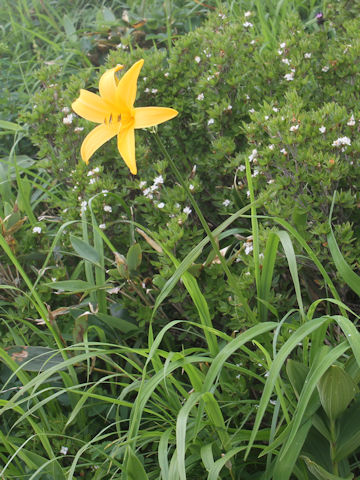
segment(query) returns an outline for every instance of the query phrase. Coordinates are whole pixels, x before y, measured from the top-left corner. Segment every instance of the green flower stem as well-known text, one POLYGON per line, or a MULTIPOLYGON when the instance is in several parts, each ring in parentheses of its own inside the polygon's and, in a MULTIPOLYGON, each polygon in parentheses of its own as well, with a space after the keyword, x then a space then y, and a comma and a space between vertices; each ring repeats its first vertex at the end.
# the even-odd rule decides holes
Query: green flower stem
MULTIPOLYGON (((259 313, 264 311, 264 308, 260 302, 260 273, 259 250, 259 242, 258 223, 256 215, 255 197, 251 173, 251 168, 249 159, 246 157, 245 161, 246 167, 246 174, 248 186, 250 194, 251 210, 251 219, 253 242, 253 254, 255 274, 255 280, 257 292, 258 303, 258 311, 259 313)), ((265 320, 262 317, 261 320, 265 320)))
POLYGON ((256 323, 256 318, 253 312, 250 308, 240 289, 237 281, 230 271, 226 261, 220 252, 219 247, 199 207, 190 190, 177 167, 163 144, 157 133, 155 131, 154 136, 158 146, 169 163, 176 178, 184 189, 205 231, 220 262, 227 277, 230 286, 238 297, 246 312, 248 317, 252 322, 256 323))

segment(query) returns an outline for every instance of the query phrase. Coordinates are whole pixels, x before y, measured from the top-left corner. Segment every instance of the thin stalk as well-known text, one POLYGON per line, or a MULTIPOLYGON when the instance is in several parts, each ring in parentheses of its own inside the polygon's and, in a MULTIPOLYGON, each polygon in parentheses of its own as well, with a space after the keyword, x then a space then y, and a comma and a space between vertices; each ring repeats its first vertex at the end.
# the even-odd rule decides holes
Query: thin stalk
POLYGON ((169 163, 176 178, 184 189, 206 233, 227 277, 230 286, 238 297, 246 312, 248 317, 252 322, 256 322, 256 318, 249 306, 239 287, 238 283, 230 271, 226 261, 220 252, 218 245, 196 201, 176 165, 170 156, 157 133, 154 133, 155 140, 161 151, 169 163))
POLYGON ((335 460, 336 454, 336 432, 335 421, 334 419, 330 419, 330 431, 331 441, 330 452, 333 469, 333 473, 336 475, 339 475, 339 470, 337 461, 335 460))
POLYGON ((247 156, 245 161, 246 167, 246 174, 248 186, 250 194, 251 210, 251 219, 253 242, 253 254, 255 273, 255 280, 258 300, 257 301, 258 313, 264 310, 259 299, 261 298, 260 285, 260 273, 259 250, 259 233, 258 222, 256 214, 255 198, 253 185, 251 173, 251 168, 249 160, 247 156))

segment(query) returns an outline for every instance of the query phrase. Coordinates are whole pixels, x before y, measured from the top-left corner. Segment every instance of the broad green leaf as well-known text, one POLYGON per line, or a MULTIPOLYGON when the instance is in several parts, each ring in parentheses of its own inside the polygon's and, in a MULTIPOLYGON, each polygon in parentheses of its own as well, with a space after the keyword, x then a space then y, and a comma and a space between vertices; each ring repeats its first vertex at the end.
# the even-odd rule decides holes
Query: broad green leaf
POLYGON ((330 473, 322 467, 313 461, 308 457, 304 456, 300 457, 304 460, 310 472, 319 480, 351 480, 353 479, 353 475, 351 474, 345 478, 334 474, 330 473))
POLYGON ((360 397, 352 406, 345 410, 345 411, 338 421, 338 433, 336 443, 336 449, 335 460, 338 462, 355 452, 360 446, 360 397))
POLYGON ((203 395, 203 399, 205 403, 205 409, 213 427, 218 435, 221 441, 224 450, 226 450, 230 447, 231 443, 224 420, 220 407, 213 394, 209 392, 207 392, 203 395))
POLYGON ((296 439, 291 445, 285 458, 283 458, 279 455, 277 458, 274 469, 272 478, 275 480, 288 480, 293 472, 294 467, 302 448, 312 424, 311 418, 309 418, 299 429, 297 433, 296 439))
POLYGON ((23 127, 15 123, 7 121, 1 120, 0 121, 0 129, 8 130, 16 132, 23 130, 23 127))
POLYGON ((354 382, 350 375, 342 368, 336 365, 332 365, 321 378, 317 386, 318 388, 321 403, 330 420, 335 420, 338 416, 344 412, 352 400, 354 399, 356 391, 356 387, 354 382))
POLYGON ((100 264, 100 257, 97 251, 93 247, 83 240, 70 234, 70 239, 72 246, 78 255, 82 258, 86 260, 99 266, 100 264))
POLYGON ((140 265, 141 264, 142 256, 142 252, 140 244, 136 243, 129 248, 127 255, 127 264, 130 271, 136 271, 140 265))
MULTIPOLYGON (((50 460, 43 457, 34 452, 30 451, 26 449, 22 448, 17 450, 17 456, 22 459, 27 466, 34 471, 38 468, 39 472, 46 473, 51 476, 51 478, 58 480, 62 480, 66 478, 64 473, 60 465, 55 458, 50 460)), ((40 478, 39 476, 35 478, 40 478)))
MULTIPOLYGON (((297 398, 299 399, 300 395, 309 372, 309 368, 302 363, 290 359, 287 363, 286 368, 287 373, 294 390, 297 398)), ((313 415, 320 406, 320 400, 318 392, 315 389, 308 404, 307 416, 313 415)))
POLYGON ((106 7, 104 7, 103 10, 103 17, 105 21, 110 23, 115 22, 116 22, 116 18, 114 14, 110 8, 106 7))
POLYGON ((92 290, 100 286, 95 287, 94 285, 88 282, 81 280, 66 280, 64 281, 60 281, 48 283, 44 284, 53 289, 54 289, 66 292, 76 293, 80 293, 92 290))
POLYGON ((278 248, 279 238, 274 232, 270 232, 269 236, 267 240, 263 263, 260 280, 259 296, 261 301, 260 305, 260 317, 262 321, 266 321, 269 307, 267 305, 269 299, 272 282, 274 267, 278 248))
POLYGON ((13 346, 6 349, 8 354, 23 370, 41 372, 60 364, 64 361, 63 357, 58 353, 56 351, 46 347, 38 346, 13 346))
MULTIPOLYGON (((123 333, 127 333, 138 329, 138 326, 130 321, 131 319, 130 317, 124 318, 121 316, 114 316, 98 312, 95 316, 112 328, 117 329, 123 332, 123 333)), ((126 313, 123 314, 126 315, 126 313)))
POLYGON ((126 466, 127 480, 148 480, 148 477, 141 462, 133 452, 131 448, 129 446, 127 450, 128 458, 127 464, 126 466))

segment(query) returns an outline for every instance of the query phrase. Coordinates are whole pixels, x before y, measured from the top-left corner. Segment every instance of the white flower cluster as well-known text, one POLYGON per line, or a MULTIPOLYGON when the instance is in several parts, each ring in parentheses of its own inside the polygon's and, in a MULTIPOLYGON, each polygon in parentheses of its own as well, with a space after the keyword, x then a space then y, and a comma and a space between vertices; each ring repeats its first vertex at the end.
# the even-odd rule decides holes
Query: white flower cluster
POLYGON ((76 116, 72 113, 70 113, 65 117, 63 118, 63 122, 65 125, 69 125, 72 124, 74 116, 76 116))
POLYGON ((350 138, 345 136, 346 137, 341 137, 336 140, 332 143, 332 146, 340 147, 343 146, 349 146, 351 145, 351 141, 350 138))

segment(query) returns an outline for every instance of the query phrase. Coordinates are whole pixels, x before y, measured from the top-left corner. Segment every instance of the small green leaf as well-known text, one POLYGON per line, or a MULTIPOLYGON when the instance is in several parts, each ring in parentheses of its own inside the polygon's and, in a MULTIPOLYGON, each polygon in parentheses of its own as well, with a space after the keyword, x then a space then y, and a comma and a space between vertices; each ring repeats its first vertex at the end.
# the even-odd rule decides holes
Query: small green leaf
POLYGON ((133 452, 130 447, 129 447, 127 451, 128 455, 128 460, 126 469, 127 477, 128 480, 148 480, 148 477, 141 462, 140 461, 133 452))
POLYGON ((331 420, 335 420, 340 414, 344 412, 350 403, 354 398, 356 391, 356 386, 350 375, 342 368, 333 364, 321 378, 317 386, 318 388, 321 403, 326 413, 331 420))
POLYGON ((76 31, 74 24, 70 17, 68 15, 64 15, 63 20, 64 29, 66 34, 66 35, 70 41, 76 41, 77 38, 76 31))
POLYGON ((353 479, 353 475, 351 474, 345 478, 340 476, 329 473, 329 472, 306 456, 305 456, 300 457, 304 460, 309 471, 319 480, 351 480, 353 479))
POLYGON ((127 254, 127 264, 130 271, 136 271, 139 266, 140 266, 142 258, 142 251, 140 245, 136 243, 130 247, 127 254))
POLYGON ((79 238, 72 235, 71 234, 70 239, 73 248, 78 255, 82 258, 90 262, 100 266, 100 257, 97 251, 90 245, 86 242, 79 238))

